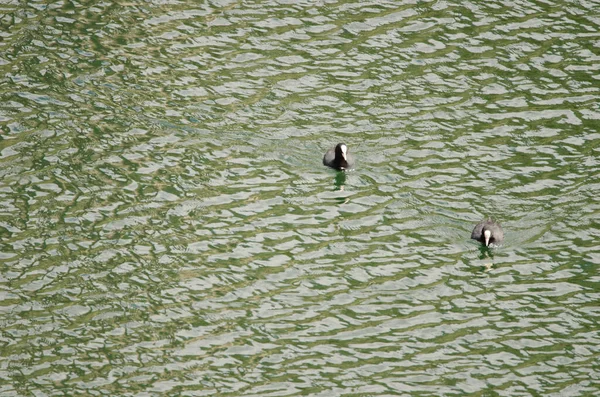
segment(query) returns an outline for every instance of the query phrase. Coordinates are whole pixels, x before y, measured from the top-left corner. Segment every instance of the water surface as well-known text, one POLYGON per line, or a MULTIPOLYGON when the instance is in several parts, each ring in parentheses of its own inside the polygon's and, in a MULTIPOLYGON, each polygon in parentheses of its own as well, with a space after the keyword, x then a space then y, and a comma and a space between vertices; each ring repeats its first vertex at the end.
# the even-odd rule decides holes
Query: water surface
POLYGON ((552 3, 525 1, 477 3, 392 1, 145 2, 57 3, 3 1, 0 5, 0 390, 2 396, 108 395, 113 396, 465 396, 591 396, 599 393, 599 213, 599 3, 592 1, 552 3), (502 221, 506 237, 503 247, 488 252, 469 239, 473 225, 488 215, 502 221), (356 169, 343 175, 320 165, 324 150, 343 140, 357 159, 356 169))

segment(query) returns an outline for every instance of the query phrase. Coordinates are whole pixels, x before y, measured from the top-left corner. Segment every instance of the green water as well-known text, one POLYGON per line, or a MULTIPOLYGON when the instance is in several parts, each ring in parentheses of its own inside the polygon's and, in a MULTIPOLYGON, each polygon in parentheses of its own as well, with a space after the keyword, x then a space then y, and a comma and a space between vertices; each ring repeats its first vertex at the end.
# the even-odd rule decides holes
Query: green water
POLYGON ((597 1, 543 2, 362 1, 56 2, 0 1, 0 396, 594 396, 600 393, 599 275, 600 253, 600 123, 600 5, 597 1), (505 245, 488 252, 469 239, 472 226, 487 215, 503 222, 505 245), (345 142, 357 160, 356 169, 343 175, 321 165, 322 154, 336 142, 345 142))

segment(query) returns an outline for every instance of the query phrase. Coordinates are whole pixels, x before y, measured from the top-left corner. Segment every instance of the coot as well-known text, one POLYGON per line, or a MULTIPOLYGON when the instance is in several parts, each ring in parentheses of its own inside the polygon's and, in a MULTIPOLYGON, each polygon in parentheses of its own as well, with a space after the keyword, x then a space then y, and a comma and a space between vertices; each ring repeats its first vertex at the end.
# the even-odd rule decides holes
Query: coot
POLYGON ((354 161, 353 157, 348 153, 348 149, 347 145, 343 143, 339 143, 334 147, 328 150, 325 154, 323 158, 323 164, 330 167, 334 168, 338 170, 346 170, 352 168, 354 161))
POLYGON ((501 225, 491 219, 490 219, 479 222, 474 228, 472 232, 471 238, 478 241, 487 246, 490 246, 491 244, 498 245, 502 243, 503 239, 503 231, 501 225))

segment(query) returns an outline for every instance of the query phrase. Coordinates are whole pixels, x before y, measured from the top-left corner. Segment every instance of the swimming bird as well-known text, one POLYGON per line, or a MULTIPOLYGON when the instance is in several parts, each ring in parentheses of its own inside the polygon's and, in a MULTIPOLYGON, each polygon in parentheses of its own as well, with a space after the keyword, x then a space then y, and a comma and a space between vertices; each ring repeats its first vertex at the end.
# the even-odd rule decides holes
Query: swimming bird
POLYGON ((475 226, 471 234, 471 238, 480 242, 489 247, 491 243, 492 244, 498 245, 502 243, 504 237, 502 228, 500 224, 496 222, 490 218, 482 221, 475 226))
POLYGON ((352 168, 354 161, 353 157, 348 153, 348 148, 346 144, 342 143, 338 143, 336 146, 328 150, 325 154, 323 158, 323 164, 330 167, 334 168, 338 170, 346 170, 352 168))

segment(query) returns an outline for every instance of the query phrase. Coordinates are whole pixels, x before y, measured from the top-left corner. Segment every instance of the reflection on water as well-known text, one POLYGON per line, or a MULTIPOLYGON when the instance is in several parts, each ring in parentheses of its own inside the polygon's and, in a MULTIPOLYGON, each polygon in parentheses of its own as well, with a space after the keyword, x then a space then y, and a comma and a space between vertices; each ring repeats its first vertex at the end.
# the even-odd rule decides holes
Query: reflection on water
POLYGON ((344 186, 346 182, 346 172, 337 172, 335 178, 334 184, 337 191, 338 190, 342 191, 344 190, 344 186))
POLYGON ((145 3, 3 3, 0 102, 0 396, 59 395, 229 395, 233 396, 332 395, 524 395, 589 396, 598 394, 598 230, 598 135, 597 5, 592 2, 551 3, 371 2, 213 2, 194 4, 157 1, 145 3), (506 235, 503 247, 487 250, 469 239, 474 224, 490 213, 502 221, 506 235), (321 164, 322 150, 342 140, 355 150, 356 170, 336 173, 321 164))

